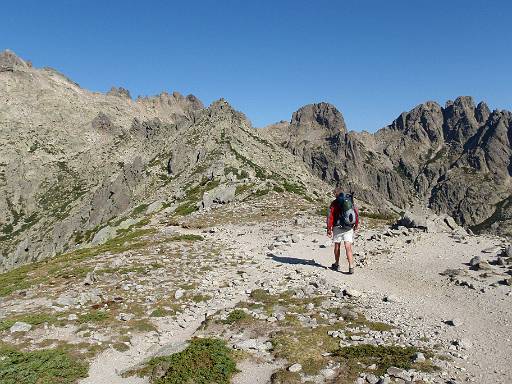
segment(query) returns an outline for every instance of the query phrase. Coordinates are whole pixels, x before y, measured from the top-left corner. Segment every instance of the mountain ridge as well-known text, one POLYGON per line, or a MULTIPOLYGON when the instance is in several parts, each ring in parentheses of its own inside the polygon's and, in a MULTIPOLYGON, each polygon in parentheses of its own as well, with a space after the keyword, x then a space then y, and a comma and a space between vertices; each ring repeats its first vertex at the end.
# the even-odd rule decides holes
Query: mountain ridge
POLYGON ((101 231, 104 241, 115 234, 122 220, 136 220, 153 209, 167 209, 170 215, 187 214, 234 200, 270 193, 291 193, 323 205, 328 199, 329 187, 340 183, 354 191, 365 208, 383 213, 395 213, 419 205, 428 206, 439 213, 448 213, 466 227, 509 235, 512 218, 510 193, 512 114, 507 111, 492 111, 483 103, 475 104, 471 98, 463 97, 447 102, 444 108, 434 102, 427 102, 399 115, 391 124, 375 133, 348 131, 341 112, 328 103, 308 104, 293 113, 290 121, 261 129, 254 128, 246 116, 221 99, 206 107, 195 96, 164 92, 153 97, 131 98, 128 90, 114 87, 105 94, 85 90, 64 75, 47 68, 38 69, 9 51, 0 54, 0 141, 4 150, 0 156, 0 213, 1 269, 8 269, 86 245, 101 231), (485 185, 489 197, 478 191, 485 185))

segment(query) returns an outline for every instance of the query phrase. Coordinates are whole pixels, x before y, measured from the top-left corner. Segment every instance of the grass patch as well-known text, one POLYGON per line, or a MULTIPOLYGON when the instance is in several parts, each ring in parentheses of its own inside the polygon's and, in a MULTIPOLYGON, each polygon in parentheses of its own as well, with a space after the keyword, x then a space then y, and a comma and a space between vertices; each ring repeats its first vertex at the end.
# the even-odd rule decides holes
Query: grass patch
POLYGON ((87 313, 78 316, 78 321, 80 324, 89 323, 93 323, 102 322, 107 320, 110 319, 110 314, 106 312, 98 310, 87 313))
POLYGON ((374 372, 375 375, 379 376, 384 374, 388 368, 393 366, 407 370, 413 368, 425 371, 432 371, 436 369, 431 363, 427 362, 420 364, 413 363, 414 357, 417 352, 421 352, 417 348, 411 347, 389 346, 363 344, 341 347, 335 352, 335 356, 341 359, 342 366, 345 377, 349 380, 346 382, 353 382, 363 367, 373 364, 377 364, 377 368, 374 372))
POLYGON ((201 241, 205 239, 200 235, 190 234, 179 234, 181 235, 176 235, 171 237, 169 240, 172 241, 201 241))
POLYGON ((197 211, 198 209, 196 202, 188 201, 178 206, 174 212, 174 214, 181 216, 185 216, 197 211))
POLYGON ((334 327, 326 326, 319 326, 313 329, 303 328, 290 329, 285 331, 280 331, 272 338, 273 352, 277 358, 284 358, 291 363, 301 363, 303 370, 306 374, 316 374, 326 365, 328 361, 322 354, 326 352, 332 353, 336 351, 338 347, 339 341, 326 333, 334 327))
POLYGON ((30 324, 34 326, 39 325, 45 323, 54 324, 58 321, 55 315, 44 313, 36 313, 34 314, 28 314, 11 317, 4 319, 0 321, 0 332, 8 329, 17 322, 22 322, 30 324))
POLYGON ((236 309, 232 311, 231 311, 225 320, 222 321, 222 323, 227 324, 231 324, 241 322, 251 317, 251 316, 244 312, 244 311, 240 309, 236 309))
POLYGON ((202 384, 229 384, 233 375, 237 370, 232 350, 226 346, 225 342, 218 339, 207 338, 203 339, 193 339, 188 347, 184 350, 173 355, 153 358, 140 370, 129 372, 128 375, 136 375, 143 377, 150 376, 150 382, 154 384, 183 384, 187 383, 202 384), (155 375, 156 372, 162 372, 162 375, 155 375))
POLYGON ((81 359, 75 358, 65 351, 61 349, 42 350, 26 352, 22 352, 6 346, 0 346, 0 382, 4 384, 71 384, 76 383, 77 380, 88 376, 88 364, 81 359))

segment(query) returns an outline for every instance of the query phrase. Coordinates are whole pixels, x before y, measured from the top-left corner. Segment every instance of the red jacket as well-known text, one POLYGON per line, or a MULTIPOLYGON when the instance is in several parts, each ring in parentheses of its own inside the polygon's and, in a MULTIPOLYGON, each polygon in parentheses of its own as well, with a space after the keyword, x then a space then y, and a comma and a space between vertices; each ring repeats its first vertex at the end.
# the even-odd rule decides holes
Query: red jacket
MULTIPOLYGON (((327 229, 328 233, 332 232, 335 220, 340 215, 342 214, 342 211, 337 200, 335 200, 331 202, 327 218, 327 229)), ((359 219, 358 210, 356 206, 354 204, 354 210, 356 214, 356 221, 354 225, 354 229, 358 229, 359 219)))

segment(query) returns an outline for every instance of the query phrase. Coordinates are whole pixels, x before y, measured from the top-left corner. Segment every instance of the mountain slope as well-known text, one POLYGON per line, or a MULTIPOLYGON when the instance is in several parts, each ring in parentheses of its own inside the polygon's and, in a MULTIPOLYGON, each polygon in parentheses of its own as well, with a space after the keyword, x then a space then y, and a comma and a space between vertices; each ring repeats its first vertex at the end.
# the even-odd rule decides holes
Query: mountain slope
POLYGON ((196 211, 209 189, 208 207, 213 203, 229 200, 236 191, 240 198, 255 192, 262 194, 274 188, 280 190, 288 189, 313 199, 324 186, 287 151, 261 137, 243 115, 233 110, 223 99, 206 108, 193 96, 163 93, 155 97, 132 100, 126 90, 114 88, 106 95, 87 91, 54 70, 33 68, 10 51, 0 55, 0 143, 3 149, 0 155, 0 218, 1 269, 9 269, 21 263, 38 260, 88 243, 100 229, 144 212, 147 206, 156 201, 159 208, 178 209, 182 214, 196 211))
POLYGON ((357 192, 361 198, 386 210, 385 200, 405 209, 416 204, 427 205, 436 211, 451 214, 459 223, 477 231, 488 230, 507 235, 512 235, 512 113, 508 111, 490 111, 485 103, 475 105, 471 97, 459 97, 453 102, 449 101, 444 108, 433 102, 427 102, 403 113, 388 126, 372 134, 366 133, 348 132, 340 112, 327 103, 314 104, 303 107, 293 114, 290 124, 280 123, 264 129, 264 134, 275 139, 291 152, 301 157, 313 172, 331 184, 341 184, 357 192))

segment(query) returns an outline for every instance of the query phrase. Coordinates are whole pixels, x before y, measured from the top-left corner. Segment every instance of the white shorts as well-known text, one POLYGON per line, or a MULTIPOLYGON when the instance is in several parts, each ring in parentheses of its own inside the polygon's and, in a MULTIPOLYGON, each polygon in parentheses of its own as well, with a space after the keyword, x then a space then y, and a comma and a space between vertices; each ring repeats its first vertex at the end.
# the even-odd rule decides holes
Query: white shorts
POLYGON ((333 230, 333 242, 336 243, 346 242, 353 243, 354 231, 351 227, 350 229, 339 227, 334 227, 333 230))

